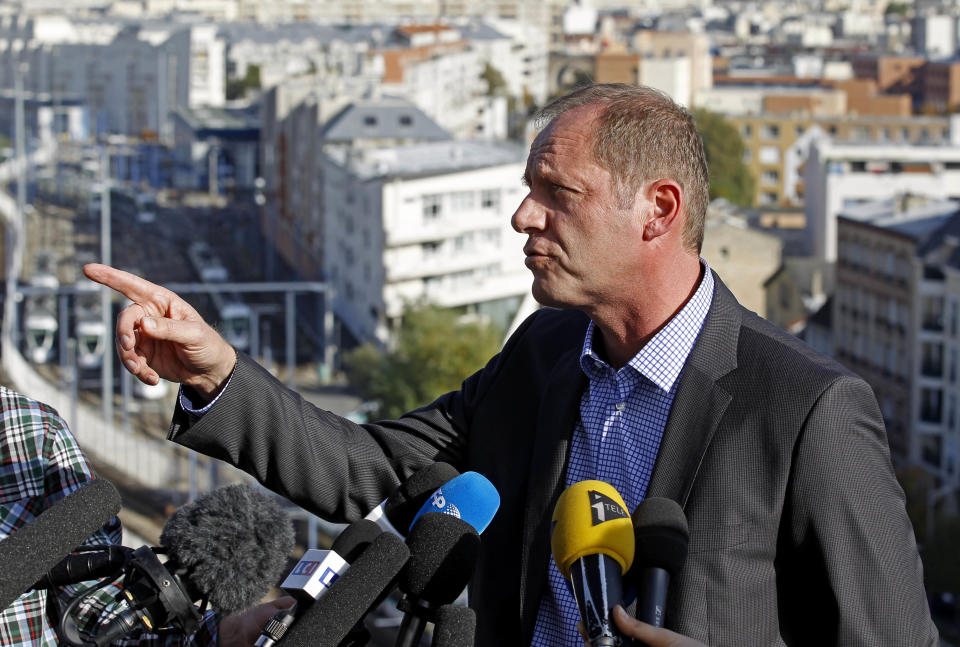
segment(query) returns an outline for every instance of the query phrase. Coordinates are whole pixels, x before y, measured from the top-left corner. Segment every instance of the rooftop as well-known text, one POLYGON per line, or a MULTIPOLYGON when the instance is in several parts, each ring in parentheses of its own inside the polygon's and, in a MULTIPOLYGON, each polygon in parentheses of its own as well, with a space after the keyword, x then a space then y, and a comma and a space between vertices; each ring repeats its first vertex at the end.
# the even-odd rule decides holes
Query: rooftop
POLYGON ((424 140, 451 140, 451 135, 412 103, 405 99, 392 97, 357 101, 347 106, 328 121, 323 130, 323 138, 326 143, 341 142, 350 142, 360 139, 401 139, 424 140))
POLYGON ((178 108, 176 112, 177 117, 200 137, 212 135, 226 137, 244 137, 257 136, 261 125, 259 117, 248 108, 230 108, 206 106, 188 108, 184 107, 178 108))
POLYGON ((361 151, 333 150, 328 152, 329 157, 341 166, 349 165, 354 173, 365 180, 380 177, 411 178, 452 173, 509 164, 523 164, 527 154, 520 146, 505 142, 467 141, 451 141, 431 142, 361 151))

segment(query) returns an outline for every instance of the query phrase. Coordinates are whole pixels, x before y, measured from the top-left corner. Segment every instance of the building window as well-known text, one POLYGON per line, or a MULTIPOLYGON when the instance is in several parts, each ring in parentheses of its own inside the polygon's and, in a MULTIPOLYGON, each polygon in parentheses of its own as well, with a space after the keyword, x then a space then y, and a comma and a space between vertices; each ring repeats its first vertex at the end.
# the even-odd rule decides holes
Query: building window
POLYGON ((494 210, 498 211, 500 207, 500 189, 486 189, 481 191, 481 207, 486 210, 494 210))
POLYGON ((466 211, 470 211, 476 208, 476 191, 456 191, 451 194, 452 208, 454 211, 458 213, 466 211))
POLYGON ((780 150, 775 146, 764 146, 759 149, 758 159, 761 164, 776 164, 780 162, 780 150))
POLYGON ((752 149, 745 147, 743 153, 742 159, 745 164, 749 164, 752 159, 752 149))
POLYGON ((413 125, 413 117, 409 115, 401 115, 399 118, 399 124, 405 127, 409 127, 413 125))
POLYGON ((921 391, 921 406, 920 417, 922 422, 936 423, 940 423, 942 419, 942 390, 934 388, 923 388, 921 391))
POLYGON ((441 248, 441 243, 437 241, 430 241, 421 244, 422 255, 424 259, 429 259, 438 255, 441 248))
POLYGON ((921 458, 923 462, 934 468, 939 468, 941 461, 941 453, 942 438, 938 435, 923 434, 921 437, 920 450, 921 458))
POLYGON ((752 135, 752 128, 750 124, 744 124, 742 127, 742 135, 744 139, 749 139, 752 135))
POLYGON ((938 332, 943 331, 943 298, 935 296, 924 296, 922 302, 922 326, 925 330, 938 332))
POLYGON ((423 218, 425 222, 429 222, 437 220, 442 216, 442 195, 438 194, 428 194, 422 196, 423 214, 423 218))
POLYGON ((922 345, 922 354, 921 371, 924 376, 939 378, 943 376, 943 347, 941 343, 931 342, 924 342, 922 345))
POLYGON ((374 115, 367 115, 363 117, 363 122, 366 127, 375 127, 377 124, 377 117, 374 115))
POLYGON ((774 186, 778 184, 779 180, 779 172, 776 170, 764 170, 762 174, 762 184, 769 186, 774 186))
POLYGON ((767 140, 779 138, 780 134, 780 127, 776 124, 767 124, 763 126, 762 135, 763 139, 767 139, 767 140))

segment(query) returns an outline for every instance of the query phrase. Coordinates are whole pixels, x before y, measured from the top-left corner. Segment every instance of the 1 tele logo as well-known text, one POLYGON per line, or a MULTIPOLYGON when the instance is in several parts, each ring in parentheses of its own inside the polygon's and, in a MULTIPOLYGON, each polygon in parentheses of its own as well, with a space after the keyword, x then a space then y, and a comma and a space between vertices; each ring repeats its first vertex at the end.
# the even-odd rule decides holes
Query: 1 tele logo
POLYGON ((598 491, 590 490, 588 492, 592 514, 592 525, 597 525, 615 519, 624 518, 628 517, 626 511, 615 501, 608 496, 598 491))

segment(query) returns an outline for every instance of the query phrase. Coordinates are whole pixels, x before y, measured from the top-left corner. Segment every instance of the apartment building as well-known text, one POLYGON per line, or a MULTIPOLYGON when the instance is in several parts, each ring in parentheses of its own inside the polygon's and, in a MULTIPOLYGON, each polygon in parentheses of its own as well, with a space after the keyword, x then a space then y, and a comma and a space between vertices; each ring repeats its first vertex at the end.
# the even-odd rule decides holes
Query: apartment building
POLYGON ((896 198, 856 205, 841 214, 838 224, 837 284, 833 312, 835 357, 870 382, 876 394, 887 429, 893 461, 900 466, 919 464, 947 483, 960 484, 958 469, 958 443, 960 439, 958 364, 960 356, 960 271, 956 255, 960 233, 960 204, 956 201, 928 200, 899 194, 896 198))
POLYGON ((858 203, 888 198, 904 193, 942 199, 960 197, 960 117, 952 116, 945 137, 943 133, 925 143, 883 144, 868 142, 840 142, 829 137, 812 138, 804 171, 805 193, 804 209, 808 231, 811 237, 813 255, 830 263, 837 259, 837 216, 858 203))
POLYGON ((384 59, 383 93, 407 97, 442 126, 459 138, 504 139, 507 127, 506 98, 488 95, 488 87, 482 76, 485 62, 480 52, 469 43, 455 27, 443 24, 398 26, 394 31, 394 40, 389 45, 374 49, 372 53, 384 59))
POLYGON ((954 111, 960 108, 960 60, 953 58, 941 60, 930 61, 920 69, 918 84, 922 104, 921 108, 926 111, 945 112, 954 111))
MULTIPOLYGON (((960 106, 960 60, 953 53, 926 58, 899 56, 859 56, 854 58, 853 64, 856 77, 876 80, 879 90, 908 93, 912 96, 914 110, 926 113, 941 113, 953 111, 960 106)), ((950 39, 956 39, 956 18, 950 17, 949 21, 954 25, 950 39)))
POLYGON ((736 208, 721 199, 712 202, 708 209, 701 255, 720 275, 741 304, 763 316, 767 310, 767 300, 764 288, 765 281, 780 265, 783 245, 778 238, 758 228, 750 228, 745 217, 738 213, 736 208))
POLYGON ((764 113, 727 115, 727 119, 739 132, 744 143, 744 162, 756 179, 754 206, 803 206, 805 197, 804 172, 811 136, 814 132, 837 141, 863 146, 876 145, 890 149, 900 145, 927 146, 944 141, 949 137, 951 123, 949 117, 929 116, 876 116, 838 115, 816 116, 803 112, 782 114, 764 113))
POLYGON ((633 35, 628 47, 612 47, 596 55, 595 66, 596 82, 624 83, 649 85, 664 91, 680 104, 688 106, 693 105, 694 97, 713 86, 712 59, 709 49, 709 38, 704 33, 640 30, 633 35))
POLYGON ((113 18, 87 19, 67 19, 61 16, 41 16, 30 19, 4 15, 0 20, 0 88, 11 89, 15 86, 15 68, 25 66, 24 78, 26 91, 50 96, 53 101, 83 99, 89 114, 88 132, 143 136, 168 142, 173 138, 172 113, 176 108, 223 104, 225 93, 225 64, 224 43, 212 25, 168 22, 140 22, 113 18))
POLYGON ((525 166, 525 151, 513 144, 473 141, 440 141, 403 146, 347 150, 333 149, 323 158, 324 198, 323 274, 336 290, 334 308, 338 318, 355 339, 387 341, 392 323, 401 316, 406 303, 421 300, 490 318, 506 331, 529 289, 530 278, 523 264, 522 239, 510 227, 510 217, 524 196, 519 179, 525 166))

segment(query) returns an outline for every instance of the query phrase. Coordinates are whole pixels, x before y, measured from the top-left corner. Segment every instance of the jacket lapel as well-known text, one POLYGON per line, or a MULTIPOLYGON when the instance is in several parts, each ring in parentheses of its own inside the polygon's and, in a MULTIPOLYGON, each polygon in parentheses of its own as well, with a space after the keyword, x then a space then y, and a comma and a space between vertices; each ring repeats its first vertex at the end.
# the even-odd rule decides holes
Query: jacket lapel
POLYGON ((731 399, 731 395, 716 383, 720 378, 736 368, 738 340, 741 320, 740 307, 733 296, 714 273, 715 289, 711 307, 697 342, 686 363, 661 443, 647 495, 671 498, 684 507, 706 450, 731 399))
POLYGON ((523 530, 521 569, 521 611, 523 644, 529 644, 537 614, 537 608, 545 583, 550 551, 550 524, 554 506, 564 487, 566 466, 573 429, 579 413, 579 403, 587 381, 579 366, 579 347, 566 352, 557 363, 554 373, 541 401, 533 453, 527 480, 527 500, 523 530))

